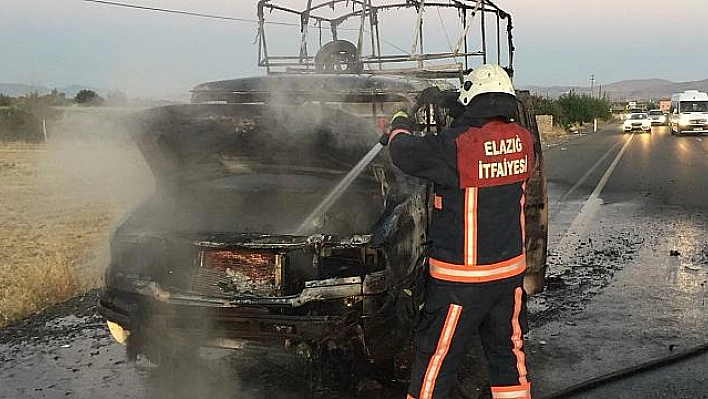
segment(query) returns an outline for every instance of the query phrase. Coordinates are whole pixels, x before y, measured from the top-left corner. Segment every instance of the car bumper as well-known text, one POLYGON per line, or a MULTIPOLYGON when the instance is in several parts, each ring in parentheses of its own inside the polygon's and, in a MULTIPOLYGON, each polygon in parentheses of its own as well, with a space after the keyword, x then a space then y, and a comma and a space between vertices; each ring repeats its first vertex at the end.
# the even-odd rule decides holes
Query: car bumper
POLYGON ((260 314, 259 310, 246 308, 208 308, 193 306, 160 303, 142 298, 135 298, 137 303, 143 304, 145 309, 150 309, 149 318, 125 309, 114 307, 115 303, 99 302, 99 312, 106 320, 116 323, 132 334, 145 326, 149 326, 151 336, 164 336, 196 343, 200 346, 223 348, 239 348, 246 342, 257 342, 268 345, 283 346, 286 340, 297 341, 310 340, 329 335, 338 328, 344 327, 346 322, 357 314, 353 309, 349 314, 337 316, 295 316, 260 314))
POLYGON ((681 125, 679 126, 680 132, 691 133, 701 134, 708 133, 708 125, 681 125))
POLYGON ((633 131, 635 130, 650 131, 651 129, 651 125, 631 126, 624 125, 623 128, 625 132, 633 131))
POLYGON ((196 342, 201 346, 229 348, 237 347, 240 342, 255 341, 265 344, 283 345, 288 339, 292 342, 314 340, 345 330, 349 324, 355 324, 367 309, 367 305, 382 303, 385 296, 383 273, 374 273, 363 280, 358 277, 321 280, 310 282, 299 295, 280 298, 219 298, 169 292, 153 282, 121 289, 105 288, 99 301, 98 312, 107 320, 120 325, 123 329, 133 332, 149 324, 150 329, 196 342), (327 309, 325 315, 313 315, 299 309, 314 303, 327 309))

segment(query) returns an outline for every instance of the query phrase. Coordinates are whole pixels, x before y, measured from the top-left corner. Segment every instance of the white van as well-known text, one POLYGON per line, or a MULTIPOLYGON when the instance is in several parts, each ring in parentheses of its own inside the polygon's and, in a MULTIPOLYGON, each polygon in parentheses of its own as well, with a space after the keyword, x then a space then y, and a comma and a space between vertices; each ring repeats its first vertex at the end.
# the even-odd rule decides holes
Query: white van
POLYGON ((672 95, 669 122, 670 128, 672 134, 693 133, 708 133, 708 93, 690 90, 682 93, 676 93, 672 95))

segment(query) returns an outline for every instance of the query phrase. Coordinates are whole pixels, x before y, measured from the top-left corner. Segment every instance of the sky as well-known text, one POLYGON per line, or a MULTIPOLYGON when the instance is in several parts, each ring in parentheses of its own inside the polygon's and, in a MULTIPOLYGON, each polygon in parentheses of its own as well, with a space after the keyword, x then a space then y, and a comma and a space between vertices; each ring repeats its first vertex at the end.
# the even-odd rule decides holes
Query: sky
MULTIPOLYGON (((63 87, 74 84, 124 92, 131 97, 155 98, 186 93, 195 85, 202 82, 263 74, 263 70, 257 67, 256 24, 247 20, 256 20, 256 0, 114 0, 136 5, 224 16, 245 21, 220 20, 116 7, 82 0, 0 0, 0 83, 20 83, 51 87, 63 87)), ((670 2, 638 0, 496 0, 496 4, 510 13, 514 19, 515 59, 515 84, 521 85, 589 87, 592 75, 597 85, 632 79, 664 79, 679 82, 708 79, 708 50, 705 45, 708 32, 706 0, 674 0, 670 2)), ((411 44, 404 41, 401 46, 407 49, 411 44)))

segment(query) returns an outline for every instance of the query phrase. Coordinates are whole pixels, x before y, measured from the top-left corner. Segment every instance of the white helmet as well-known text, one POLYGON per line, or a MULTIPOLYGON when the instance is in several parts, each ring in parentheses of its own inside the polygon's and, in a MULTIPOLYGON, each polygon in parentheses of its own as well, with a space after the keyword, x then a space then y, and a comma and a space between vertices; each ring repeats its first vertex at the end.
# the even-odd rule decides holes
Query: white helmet
POLYGON ((496 64, 484 64, 479 67, 470 71, 469 73, 464 74, 463 82, 458 99, 461 104, 467 106, 475 96, 485 93, 492 93, 492 92, 509 94, 515 97, 515 91, 510 78, 506 71, 500 66, 496 64))

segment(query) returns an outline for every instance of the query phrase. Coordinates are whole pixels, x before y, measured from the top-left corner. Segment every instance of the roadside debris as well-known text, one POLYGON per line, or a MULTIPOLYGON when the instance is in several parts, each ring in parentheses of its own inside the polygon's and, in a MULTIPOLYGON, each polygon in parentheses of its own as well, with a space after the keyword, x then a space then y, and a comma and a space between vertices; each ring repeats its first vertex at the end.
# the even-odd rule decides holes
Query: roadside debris
MULTIPOLYGON (((610 283, 615 272, 621 270, 623 266, 631 261, 639 248, 645 243, 645 239, 628 230, 620 232, 613 237, 590 237, 587 242, 580 243, 575 250, 572 264, 562 265, 563 272, 546 278, 546 287, 545 291, 535 296, 530 297, 528 304, 532 329, 554 320, 565 318, 570 314, 575 314, 581 311, 589 301, 610 283)), ((560 261, 558 255, 551 252, 548 258, 549 267, 560 261)))

